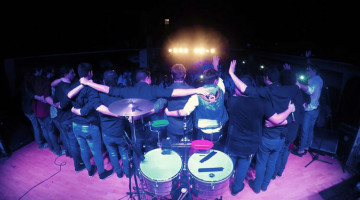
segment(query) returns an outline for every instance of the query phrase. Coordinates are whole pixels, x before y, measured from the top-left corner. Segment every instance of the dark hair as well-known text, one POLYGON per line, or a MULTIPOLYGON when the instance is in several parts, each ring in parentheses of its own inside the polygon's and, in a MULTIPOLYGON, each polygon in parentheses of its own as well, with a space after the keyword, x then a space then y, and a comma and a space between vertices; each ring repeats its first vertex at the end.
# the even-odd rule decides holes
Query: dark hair
POLYGON ((80 63, 78 66, 78 74, 80 78, 85 77, 87 77, 89 72, 92 70, 92 65, 89 63, 87 63, 83 62, 85 63, 80 63))
POLYGON ((136 82, 144 81, 146 78, 146 77, 150 76, 150 72, 146 70, 140 69, 142 70, 137 70, 136 75, 136 82))
POLYGON ((103 75, 103 79, 105 83, 105 85, 110 86, 116 86, 117 84, 118 77, 117 73, 113 70, 106 70, 103 75))
POLYGON ((171 73, 173 77, 174 80, 176 81, 180 81, 184 80, 186 74, 186 70, 184 66, 185 65, 180 64, 177 64, 173 65, 171 69, 171 73))
POLYGON ((279 82, 280 73, 278 69, 276 68, 278 67, 276 67, 270 66, 272 67, 268 67, 265 72, 265 76, 269 76, 267 77, 271 80, 270 81, 274 83, 275 82, 279 82))
POLYGON ((283 85, 294 85, 296 81, 296 75, 295 75, 289 70, 283 70, 282 72, 281 70, 280 77, 280 83, 283 85))
POLYGON ((58 71, 59 72, 59 76, 60 76, 62 77, 70 72, 71 69, 72 71, 73 67, 71 65, 65 64, 61 66, 58 71))
POLYGON ((215 70, 211 68, 209 69, 208 69, 203 72, 204 80, 204 84, 206 85, 210 84, 214 84, 214 81, 218 79, 219 77, 218 72, 215 70))

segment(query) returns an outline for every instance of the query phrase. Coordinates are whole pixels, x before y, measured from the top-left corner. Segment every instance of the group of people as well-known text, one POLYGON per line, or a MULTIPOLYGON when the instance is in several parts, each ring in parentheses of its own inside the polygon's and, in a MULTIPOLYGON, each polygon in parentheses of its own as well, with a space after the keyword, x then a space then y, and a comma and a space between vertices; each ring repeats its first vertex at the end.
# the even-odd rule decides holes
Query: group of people
POLYGON ((159 119, 166 119, 169 123, 165 129, 166 136, 174 143, 179 142, 185 137, 195 140, 210 140, 213 144, 213 148, 227 153, 233 161, 235 172, 235 179, 230 191, 234 195, 243 190, 245 178, 252 159, 256 156, 256 178, 248 183, 255 193, 266 191, 271 179, 282 176, 290 151, 290 145, 296 140, 299 127, 301 127, 300 146, 293 150, 294 155, 304 156, 311 145, 313 130, 318 113, 319 99, 321 94, 322 80, 318 74, 319 69, 311 63, 307 63, 307 71, 310 78, 308 84, 300 83, 292 72, 290 65, 285 64, 281 73, 277 67, 268 67, 263 75, 265 86, 257 86, 252 76, 243 70, 236 70, 236 60, 231 60, 228 73, 219 73, 219 57, 214 55, 211 67, 205 68, 192 84, 186 84, 187 69, 181 64, 172 65, 171 71, 172 85, 165 87, 161 85, 152 85, 151 73, 146 70, 138 70, 135 74, 136 83, 132 86, 118 85, 118 74, 113 70, 104 71, 102 83, 92 81, 93 73, 91 63, 80 63, 77 68, 78 80, 74 82, 75 73, 73 68, 61 67, 61 77, 45 85, 42 77, 42 90, 37 89, 37 79, 25 81, 24 92, 28 95, 27 102, 40 105, 34 106, 26 114, 34 126, 35 138, 40 148, 46 147, 41 139, 40 128, 34 123, 38 121, 49 148, 59 155, 65 152, 74 159, 74 165, 77 172, 87 169, 89 176, 93 176, 97 170, 100 178, 105 179, 115 171, 118 177, 130 176, 129 158, 130 152, 126 140, 128 126, 134 134, 135 139, 133 159, 139 164, 140 155, 157 148, 157 137, 146 124, 159 119), (151 101, 155 107, 146 114, 140 116, 124 117, 110 111, 108 106, 117 100, 135 98, 151 101), (108 153, 113 169, 109 170, 104 169, 103 146, 108 153), (49 124, 53 124, 59 131, 63 152, 57 138, 51 132, 49 124), (41 108, 50 114, 50 107, 55 109, 56 117, 39 115, 41 108), (303 98, 303 93, 309 94, 311 101, 306 104, 303 98), (90 163, 90 151, 94 158, 95 166, 90 163), (122 166, 119 161, 121 156, 122 166))

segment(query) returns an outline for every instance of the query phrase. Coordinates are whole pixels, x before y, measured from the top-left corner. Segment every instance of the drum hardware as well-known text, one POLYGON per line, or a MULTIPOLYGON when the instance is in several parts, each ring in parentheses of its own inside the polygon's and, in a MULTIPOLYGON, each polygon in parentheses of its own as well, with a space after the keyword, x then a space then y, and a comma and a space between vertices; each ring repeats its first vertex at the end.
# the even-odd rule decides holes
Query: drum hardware
POLYGON ((160 120, 156 120, 152 122, 149 122, 147 126, 151 127, 150 128, 151 133, 152 132, 156 132, 157 134, 158 140, 157 144, 160 149, 161 147, 160 137, 160 133, 167 125, 168 127, 169 122, 168 120, 162 119, 160 120))
MULTIPOLYGON (((150 101, 146 100, 133 98, 134 99, 127 99, 119 100, 114 102, 109 105, 109 109, 111 112, 120 116, 129 117, 131 118, 131 129, 132 139, 130 139, 125 131, 124 135, 126 139, 130 151, 135 152, 136 156, 142 160, 144 157, 141 152, 138 152, 135 147, 136 143, 135 123, 134 118, 135 117, 149 113, 154 108, 154 104, 150 101)), ((130 171, 133 170, 134 172, 134 177, 135 183, 136 195, 138 195, 138 199, 146 199, 143 181, 141 177, 138 175, 139 167, 137 163, 134 158, 130 156, 129 163, 130 171), (136 176, 138 176, 141 183, 141 187, 142 191, 140 193, 136 176)), ((132 200, 134 192, 132 192, 131 181, 132 173, 130 173, 129 180, 129 190, 128 194, 132 200)))

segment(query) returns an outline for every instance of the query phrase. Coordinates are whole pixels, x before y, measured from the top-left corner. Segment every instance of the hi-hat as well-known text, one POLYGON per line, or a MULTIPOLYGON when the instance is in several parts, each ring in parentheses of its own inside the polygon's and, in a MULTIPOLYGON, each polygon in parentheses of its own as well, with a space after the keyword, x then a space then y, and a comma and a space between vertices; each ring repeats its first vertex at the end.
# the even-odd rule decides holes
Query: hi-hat
POLYGON ((145 114, 150 112, 154 107, 154 103, 150 101, 142 99, 132 98, 131 99, 127 99, 119 100, 114 102, 109 105, 109 110, 113 113, 122 116, 137 116, 145 114))

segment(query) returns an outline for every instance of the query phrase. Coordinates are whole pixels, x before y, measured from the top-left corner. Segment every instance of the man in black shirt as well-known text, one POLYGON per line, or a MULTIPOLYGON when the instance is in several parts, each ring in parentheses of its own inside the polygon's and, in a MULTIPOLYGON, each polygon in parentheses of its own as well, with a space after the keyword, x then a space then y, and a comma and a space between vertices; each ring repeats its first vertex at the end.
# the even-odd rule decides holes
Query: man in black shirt
MULTIPOLYGON (((99 118, 98 114, 96 110, 101 104, 99 99, 98 92, 90 87, 82 86, 79 81, 74 83, 72 87, 73 89, 68 92, 67 96, 71 99, 73 99, 73 107, 71 110, 73 113, 72 117, 73 121, 73 130, 76 137, 79 143, 81 150, 81 156, 83 160, 88 171, 89 176, 93 176, 96 171, 96 167, 93 165, 91 165, 89 151, 91 151, 94 157, 95 162, 98 169, 100 179, 104 179, 112 174, 113 170, 105 170, 104 166, 104 162, 102 154, 102 150, 101 135, 99 127, 99 118)), ((80 63, 78 67, 78 73, 80 78, 87 77, 85 78, 92 79, 92 66, 88 63, 80 63)))
MULTIPOLYGON (((249 183, 254 192, 259 194, 260 190, 266 191, 274 172, 277 159, 280 151, 283 147, 285 141, 285 137, 287 133, 287 128, 286 124, 281 126, 271 127, 265 127, 264 132, 259 150, 256 155, 257 159, 256 164, 256 177, 255 182, 251 181, 249 183)), ((268 86, 259 88, 249 87, 234 75, 236 61, 232 60, 229 70, 229 73, 236 86, 241 92, 250 97, 257 96, 268 100, 272 105, 276 113, 281 113, 288 109, 290 100, 295 94, 297 90, 297 86, 280 86, 279 82, 279 71, 275 68, 270 68, 265 72, 264 83, 268 86)), ((288 122, 292 119, 288 117, 288 122)))
MULTIPOLYGON (((123 175, 123 171, 119 163, 119 159, 118 154, 120 154, 122 161, 123 167, 126 177, 129 177, 129 164, 128 151, 126 142, 124 138, 124 130, 126 123, 126 119, 113 113, 109 111, 108 106, 112 103, 116 101, 121 100, 121 98, 117 97, 110 96, 104 93, 99 93, 101 104, 96 110, 102 114, 100 114, 101 126, 102 134, 104 143, 109 154, 110 160, 115 171, 120 179, 123 175)), ((116 72, 112 70, 108 70, 104 72, 104 84, 108 86, 115 86, 118 78, 116 72)))
MULTIPOLYGON (((234 164, 234 169, 236 169, 234 183, 231 189, 232 196, 243 190, 244 186, 243 182, 252 159, 257 151, 262 139, 262 129, 264 118, 268 119, 275 124, 286 123, 286 118, 294 110, 294 105, 290 103, 287 110, 282 113, 276 114, 271 104, 266 100, 256 97, 248 97, 242 93, 236 87, 234 95, 229 97, 228 102, 229 122, 227 143, 226 144, 228 153, 232 159, 234 164)), ((246 85, 254 87, 255 85, 253 79, 249 76, 242 76, 241 79, 246 85)))
POLYGON ((60 67, 60 72, 64 77, 57 79, 53 81, 51 85, 54 86, 56 85, 54 95, 54 102, 60 102, 60 107, 57 108, 57 116, 54 120, 54 124, 56 125, 60 132, 60 136, 65 149, 70 153, 74 161, 75 171, 78 172, 86 168, 81 158, 80 152, 80 148, 77 140, 74 134, 72 126, 72 114, 71 109, 72 105, 70 100, 66 97, 67 93, 71 86, 71 81, 75 78, 75 72, 71 67, 65 66, 60 67))
MULTIPOLYGON (((167 127, 167 135, 171 140, 173 142, 180 142, 185 135, 189 139, 190 139, 193 129, 192 119, 192 115, 184 117, 174 117, 168 116, 169 125, 167 127)), ((174 83, 168 87, 174 89, 179 88, 186 89, 193 88, 185 83, 186 71, 185 67, 181 64, 176 64, 172 66, 171 75, 174 81, 174 83)), ((168 99, 168 105, 167 107, 169 111, 178 110, 183 108, 189 98, 189 96, 185 97, 176 97, 168 99)))

